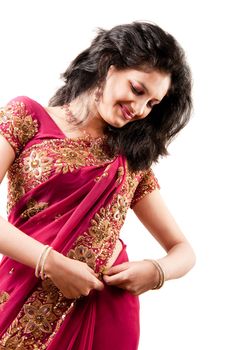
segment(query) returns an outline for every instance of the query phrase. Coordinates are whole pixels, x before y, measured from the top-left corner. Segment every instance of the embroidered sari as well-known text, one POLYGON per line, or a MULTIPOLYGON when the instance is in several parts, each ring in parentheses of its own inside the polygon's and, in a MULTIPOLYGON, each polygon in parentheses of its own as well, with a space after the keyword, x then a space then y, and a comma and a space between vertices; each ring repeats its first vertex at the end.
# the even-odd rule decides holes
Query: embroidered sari
MULTIPOLYGON (((94 139, 87 136, 74 139, 67 138, 41 105, 28 97, 17 97, 0 111, 0 132, 15 150, 16 157, 8 172, 8 201, 7 206, 9 222, 33 238, 52 247, 69 258, 86 262, 101 277, 102 273, 113 253, 128 209, 144 196, 158 187, 158 183, 151 170, 134 172, 129 171, 125 157, 119 155, 109 159, 106 150, 105 137, 94 139)), ((82 350, 137 350, 139 335, 139 302, 137 297, 119 288, 105 285, 104 291, 92 291, 87 297, 77 300, 66 299, 50 279, 42 281, 34 276, 34 270, 7 257, 3 257, 0 266, 0 349, 11 350, 15 349, 26 350, 44 349, 53 350, 57 349, 82 350)), ((119 264, 128 260, 125 246, 122 241, 122 249, 114 264, 119 264)))

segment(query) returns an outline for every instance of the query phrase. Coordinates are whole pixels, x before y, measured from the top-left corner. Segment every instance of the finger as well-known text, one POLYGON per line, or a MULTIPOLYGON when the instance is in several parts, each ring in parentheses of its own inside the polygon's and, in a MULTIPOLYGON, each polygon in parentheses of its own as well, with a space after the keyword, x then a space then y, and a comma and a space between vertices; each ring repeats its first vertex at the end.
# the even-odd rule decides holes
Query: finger
POLYGON ((117 274, 128 269, 129 265, 129 264, 130 263, 126 262, 124 263, 110 267, 110 268, 104 271, 104 275, 108 275, 109 276, 117 274))
POLYGON ((104 285, 101 281, 100 282, 97 278, 94 283, 93 289, 99 290, 100 291, 104 289, 104 285))
POLYGON ((120 272, 116 274, 110 276, 106 275, 103 276, 104 281, 109 285, 121 285, 121 284, 126 282, 126 276, 124 271, 123 271, 121 272, 120 272))
POLYGON ((77 261, 77 265, 78 263, 80 267, 81 265, 83 269, 84 268, 89 272, 94 275, 95 273, 93 269, 86 263, 81 261, 77 261))
POLYGON ((87 288, 82 291, 82 296, 88 296, 90 294, 91 290, 90 288, 87 288))
POLYGON ((88 272, 89 272, 93 275, 95 275, 95 273, 93 269, 89 266, 86 264, 86 268, 88 272))

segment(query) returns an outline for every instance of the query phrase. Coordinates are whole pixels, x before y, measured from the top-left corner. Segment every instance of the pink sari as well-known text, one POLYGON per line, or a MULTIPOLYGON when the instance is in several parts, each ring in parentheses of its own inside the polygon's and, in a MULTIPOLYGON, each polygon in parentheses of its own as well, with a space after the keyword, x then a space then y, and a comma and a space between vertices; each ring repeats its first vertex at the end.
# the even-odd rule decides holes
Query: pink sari
MULTIPOLYGON (((65 138, 61 131, 52 120, 40 104, 26 97, 21 97, 14 100, 1 112, 0 131, 15 149, 16 159, 9 170, 9 197, 8 201, 9 221, 25 233, 73 259, 84 261, 100 275, 113 254, 128 208, 145 195, 159 186, 151 171, 133 173, 128 170, 125 158, 119 155, 110 160, 105 151, 104 139, 91 139, 87 137, 74 140, 65 138)), ((0 349, 12 350, 17 348, 21 350, 44 349, 53 350, 62 349, 77 350, 137 350, 139 335, 139 302, 137 297, 119 288, 106 286, 102 292, 93 291, 86 297, 77 301, 65 298, 49 279, 42 281, 36 278, 32 269, 4 256, 0 266, 0 349)), ((125 244, 114 264, 119 264, 128 260, 125 244)))

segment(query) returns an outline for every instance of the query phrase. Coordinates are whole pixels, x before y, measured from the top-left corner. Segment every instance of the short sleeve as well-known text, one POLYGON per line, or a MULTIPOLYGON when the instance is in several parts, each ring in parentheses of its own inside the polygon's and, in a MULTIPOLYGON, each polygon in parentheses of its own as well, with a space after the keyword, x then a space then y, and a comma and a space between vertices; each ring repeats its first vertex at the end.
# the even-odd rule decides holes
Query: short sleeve
POLYGON ((160 186, 157 179, 154 174, 151 168, 145 172, 144 173, 142 176, 136 189, 132 200, 131 203, 130 207, 133 208, 134 205, 140 200, 148 194, 155 190, 156 189, 160 189, 160 186))
POLYGON ((16 98, 16 99, 10 101, 4 108, 0 108, 0 134, 2 134, 12 147, 15 152, 17 156, 20 152, 29 140, 37 133, 38 129, 38 125, 37 120, 34 120, 30 114, 26 105, 24 101, 16 98))

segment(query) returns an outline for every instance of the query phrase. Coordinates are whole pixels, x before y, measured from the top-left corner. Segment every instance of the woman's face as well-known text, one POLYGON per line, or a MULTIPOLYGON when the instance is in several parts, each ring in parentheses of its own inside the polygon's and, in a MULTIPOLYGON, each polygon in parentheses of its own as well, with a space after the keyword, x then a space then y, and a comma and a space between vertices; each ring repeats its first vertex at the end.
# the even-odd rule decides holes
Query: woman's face
POLYGON ((128 123, 145 118, 150 112, 153 107, 161 101, 168 91, 170 84, 170 78, 169 74, 153 70, 145 72, 143 71, 134 69, 118 70, 113 66, 111 66, 107 75, 105 85, 104 85, 101 97, 97 103, 97 112, 104 122, 118 128, 122 127, 128 123))

